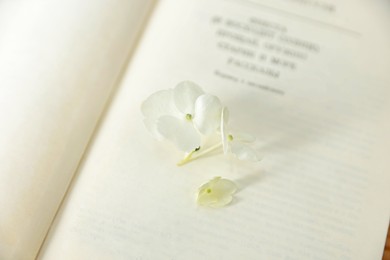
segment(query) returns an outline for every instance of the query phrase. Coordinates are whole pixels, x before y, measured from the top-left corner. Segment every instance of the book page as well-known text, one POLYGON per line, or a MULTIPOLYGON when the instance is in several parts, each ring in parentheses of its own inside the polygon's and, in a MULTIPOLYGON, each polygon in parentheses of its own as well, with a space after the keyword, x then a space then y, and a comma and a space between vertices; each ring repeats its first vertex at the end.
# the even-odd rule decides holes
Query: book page
POLYGON ((72 1, 0 1, 0 8, 0 251, 0 259, 31 259, 35 257, 72 177, 76 169, 112 89, 128 57, 151 1, 138 0, 126 1, 72 1))
POLYGON ((291 0, 249 1, 181 1, 170 0, 159 2, 151 22, 98 133, 45 244, 41 259, 352 259, 381 259, 390 214, 390 168, 387 157, 390 152, 390 92, 389 59, 390 33, 388 29, 390 5, 387 1, 298 1, 291 0), (175 164, 184 156, 171 143, 155 141, 144 127, 139 105, 153 92, 174 87, 184 79, 196 82, 207 92, 218 96, 230 110, 231 128, 257 135, 256 150, 264 157, 260 163, 243 162, 220 154, 199 159, 180 167, 175 164), (203 208, 195 203, 198 187, 216 175, 236 181, 239 189, 232 204, 220 209, 203 208))

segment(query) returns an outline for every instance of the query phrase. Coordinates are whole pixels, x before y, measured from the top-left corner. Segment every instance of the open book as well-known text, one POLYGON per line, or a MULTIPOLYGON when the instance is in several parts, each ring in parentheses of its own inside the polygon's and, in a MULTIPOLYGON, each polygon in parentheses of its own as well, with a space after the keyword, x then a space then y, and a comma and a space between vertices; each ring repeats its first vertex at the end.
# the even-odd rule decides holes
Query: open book
POLYGON ((337 0, 164 0, 156 2, 149 0, 78 0, 56 1, 1 1, 0 9, 0 259, 333 259, 380 259, 383 252, 390 213, 390 72, 390 5, 389 1, 337 0), (246 163, 217 154, 180 167, 176 166, 182 155, 172 145, 152 139, 143 124, 140 105, 152 92, 173 87, 184 79, 194 81, 209 93, 216 95, 230 108, 232 124, 258 137, 257 151, 263 155, 261 163, 246 163), (222 176, 235 181, 240 189, 232 204, 221 209, 209 209, 195 205, 195 193, 200 185, 215 176, 222 176))

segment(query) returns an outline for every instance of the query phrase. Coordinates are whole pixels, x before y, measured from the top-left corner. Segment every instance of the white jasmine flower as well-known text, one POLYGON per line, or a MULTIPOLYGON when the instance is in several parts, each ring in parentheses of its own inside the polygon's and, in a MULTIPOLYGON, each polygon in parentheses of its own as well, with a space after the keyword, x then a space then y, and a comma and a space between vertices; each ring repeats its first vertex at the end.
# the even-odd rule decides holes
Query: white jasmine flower
POLYGON ((217 208, 218 207, 222 207, 230 203, 233 198, 233 194, 237 191, 237 187, 233 181, 227 179, 223 179, 220 177, 216 177, 211 180, 200 187, 198 191, 197 204, 204 206, 217 208))
POLYGON ((180 83, 173 89, 159 91, 153 94, 146 100, 142 103, 141 110, 145 117, 144 121, 145 125, 155 138, 161 140, 166 139, 176 144, 179 149, 183 151, 189 152, 193 151, 200 146, 201 140, 199 132, 206 135, 210 134, 215 131, 220 125, 219 120, 222 110, 222 106, 220 100, 213 95, 205 94, 201 88, 193 82, 186 81, 180 83))
POLYGON ((221 134, 224 153, 226 154, 229 152, 233 153, 239 160, 259 161, 260 160, 255 150, 247 144, 252 143, 256 140, 252 135, 244 133, 240 133, 234 134, 230 132, 227 128, 228 115, 228 111, 226 107, 222 109, 221 118, 221 134))

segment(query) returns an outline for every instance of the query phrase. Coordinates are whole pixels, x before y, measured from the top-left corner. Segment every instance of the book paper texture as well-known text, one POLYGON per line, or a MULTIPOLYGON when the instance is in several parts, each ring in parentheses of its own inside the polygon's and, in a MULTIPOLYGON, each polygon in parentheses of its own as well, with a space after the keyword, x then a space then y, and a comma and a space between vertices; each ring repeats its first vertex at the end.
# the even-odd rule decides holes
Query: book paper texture
POLYGON ((160 1, 143 39, 73 185, 42 252, 41 259, 344 259, 381 259, 389 219, 390 177, 387 157, 390 152, 390 99, 389 58, 390 34, 387 26, 389 22, 389 3, 384 1, 176 1, 160 1), (183 156, 170 144, 153 140, 144 127, 140 107, 143 100, 155 91, 173 87, 182 80, 193 80, 203 87, 206 92, 217 95, 230 109, 233 129, 255 133, 258 138, 257 150, 265 156, 259 164, 245 163, 219 155, 207 157, 181 167, 174 165, 183 156), (195 202, 196 187, 215 176, 221 176, 237 181, 239 191, 233 204, 223 209, 214 210, 198 207, 195 202))
POLYGON ((69 1, 1 1, 0 6, 0 156, 0 259, 31 259, 35 257, 72 177, 76 169, 121 69, 127 61, 128 55, 143 21, 150 2, 142 0, 122 1, 81 1, 71 0, 69 1))

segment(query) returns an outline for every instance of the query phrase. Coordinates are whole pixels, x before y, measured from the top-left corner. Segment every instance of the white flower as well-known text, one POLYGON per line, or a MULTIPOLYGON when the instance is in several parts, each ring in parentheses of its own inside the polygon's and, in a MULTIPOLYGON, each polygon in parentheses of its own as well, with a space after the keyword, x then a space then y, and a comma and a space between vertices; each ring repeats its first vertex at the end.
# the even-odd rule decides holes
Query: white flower
POLYGON ((239 160, 259 161, 260 160, 255 150, 247 144, 252 143, 256 140, 252 135, 244 133, 238 133, 234 134, 227 129, 228 115, 228 111, 226 107, 222 109, 221 118, 221 134, 224 153, 226 154, 229 152, 233 153, 239 160))
POLYGON ((145 125, 155 138, 161 140, 166 139, 176 144, 179 149, 187 152, 194 151, 201 143, 200 133, 206 135, 213 133, 220 125, 220 119, 222 108, 220 100, 215 96, 204 93, 202 89, 193 82, 186 81, 180 83, 173 89, 159 91, 153 94, 146 100, 142 103, 141 110, 145 117, 144 121, 145 125))
POLYGON ((223 179, 220 177, 216 177, 204 184, 199 188, 198 193, 197 202, 199 205, 211 207, 222 207, 230 203, 233 199, 233 195, 237 190, 235 183, 227 179, 223 179))

